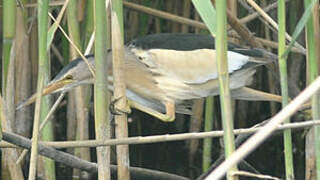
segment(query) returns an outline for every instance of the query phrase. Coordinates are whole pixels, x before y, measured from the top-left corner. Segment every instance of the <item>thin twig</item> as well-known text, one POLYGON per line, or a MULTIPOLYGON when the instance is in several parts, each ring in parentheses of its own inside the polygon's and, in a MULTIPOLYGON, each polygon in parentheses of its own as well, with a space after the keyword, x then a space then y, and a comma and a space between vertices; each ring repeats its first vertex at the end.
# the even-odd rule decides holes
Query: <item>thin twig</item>
MULTIPOLYGON (((256 4, 253 0, 247 0, 247 1, 259 14, 271 24, 274 28, 278 30, 278 25, 268 14, 264 12, 262 8, 256 4)), ((305 52, 306 51, 304 47, 297 42, 295 42, 295 46, 305 52)), ((285 33, 286 38, 288 41, 292 41, 292 40, 291 36, 287 33, 285 33)))
MULTIPOLYGON (((48 121, 51 116, 55 111, 62 100, 65 94, 65 92, 61 93, 59 97, 48 113, 46 117, 41 123, 39 129, 39 131, 40 133, 48 121)), ((26 148, 20 155, 16 162, 16 164, 20 164, 26 155, 27 155, 28 151, 26 148)))
MULTIPOLYGON (((270 40, 257 37, 257 41, 258 40, 264 45, 268 47, 270 47, 276 49, 278 48, 278 43, 274 41, 270 41, 270 40)), ((297 53, 299 53, 305 55, 306 53, 306 52, 301 50, 301 49, 294 47, 292 47, 291 51, 297 53)), ((286 48, 288 47, 287 45, 286 48)))
POLYGON ((236 16, 234 16, 228 9, 227 11, 227 15, 228 23, 242 38, 243 39, 247 41, 251 46, 259 48, 262 48, 262 46, 261 42, 257 41, 256 42, 256 37, 250 32, 248 28, 243 25, 236 16))
POLYGON ((84 54, 86 55, 90 54, 91 51, 94 44, 95 36, 95 31, 92 32, 94 33, 92 33, 88 44, 84 54))
MULTIPOLYGON (((74 148, 91 147, 106 146, 110 146, 128 144, 138 144, 153 143, 173 141, 177 141, 193 139, 211 138, 223 136, 223 131, 219 130, 219 131, 202 132, 186 133, 175 134, 169 135, 170 134, 162 135, 157 135, 142 137, 132 137, 120 139, 114 139, 103 141, 95 140, 73 141, 49 141, 41 142, 42 144, 56 148, 74 148)), ((276 130, 281 131, 287 129, 294 129, 307 128, 316 125, 320 125, 320 120, 311 120, 313 121, 301 122, 291 123, 289 124, 279 125, 276 130)), ((235 129, 234 132, 235 135, 251 134, 256 132, 262 129, 262 127, 252 127, 254 128, 239 129, 235 129)))
MULTIPOLYGON (((88 66, 89 69, 92 74, 94 79, 95 79, 95 72, 94 68, 88 61, 88 60, 79 49, 73 42, 67 34, 59 24, 58 23, 58 27, 69 42, 72 46, 77 52, 85 62, 88 66)), ((55 23, 56 21, 56 20, 51 13, 48 13, 51 18, 55 23)))
POLYGON ((19 150, 20 147, 8 142, 2 141, 0 143, 0 147, 1 149, 6 148, 18 148, 19 150))
POLYGON ((199 28, 203 29, 207 29, 206 25, 204 23, 187 18, 179 16, 166 12, 143 6, 135 3, 124 1, 123 4, 125 7, 141 12, 145 12, 143 13, 149 14, 153 16, 158 17, 183 24, 188 25, 199 28))
MULTIPOLYGON (((50 1, 49 6, 60 6, 64 4, 65 2, 65 0, 59 0, 61 1, 55 0, 57 1, 50 1)), ((37 7, 37 3, 27 3, 29 4, 25 4, 24 7, 27 8, 33 8, 37 7)))
MULTIPOLYGON (((240 20, 241 23, 245 24, 251 21, 260 16, 261 15, 257 12, 254 12, 250 14, 249 15, 242 18, 240 20)), ((277 2, 275 2, 271 4, 264 8, 263 7, 263 11, 267 12, 276 8, 277 6, 277 2)), ((287 1, 289 0, 285 0, 287 1)))
POLYGON ((276 180, 280 180, 279 178, 268 175, 257 174, 249 172, 243 171, 237 171, 233 173, 233 176, 241 176, 252 177, 260 179, 267 179, 276 180))
POLYGON ((53 53, 57 58, 61 65, 65 65, 64 60, 64 58, 58 49, 54 44, 51 44, 51 49, 53 53))
MULTIPOLYGON (((208 132, 185 133, 169 135, 161 135, 142 137, 133 137, 116 140, 110 140, 103 142, 95 140, 75 141, 50 141, 41 142, 42 144, 59 149, 62 148, 75 148, 90 147, 105 146, 109 146, 121 144, 136 144, 153 143, 173 141, 187 140, 192 139, 212 138, 219 137, 223 136, 223 131, 212 131, 208 132)), ((315 125, 320 125, 320 120, 312 120, 312 121, 292 123, 278 126, 277 130, 280 131, 287 129, 295 129, 308 128, 315 125)), ((235 129, 233 134, 240 135, 249 135, 261 129, 261 127, 257 128, 256 126, 252 128, 242 129, 235 129)), ((0 148, 16 148, 16 146, 11 144, 11 145, 6 142, 0 142, 0 148)), ((236 141, 239 139, 237 137, 236 141)))
MULTIPOLYGON (((98 168, 96 163, 89 162, 72 155, 55 149, 51 147, 46 146, 39 142, 39 154, 71 167, 73 168, 77 168, 81 170, 93 173, 97 173, 98 168)), ((140 179, 154 179, 154 177, 157 177, 157 180, 188 180, 188 178, 164 172, 153 170, 145 169, 143 168, 131 167, 129 168, 131 176, 140 179)), ((10 133, 3 132, 3 140, 10 142, 23 148, 31 149, 31 140, 22 136, 10 133)), ((111 165, 111 170, 112 174, 116 174, 117 169, 116 165, 111 165)))

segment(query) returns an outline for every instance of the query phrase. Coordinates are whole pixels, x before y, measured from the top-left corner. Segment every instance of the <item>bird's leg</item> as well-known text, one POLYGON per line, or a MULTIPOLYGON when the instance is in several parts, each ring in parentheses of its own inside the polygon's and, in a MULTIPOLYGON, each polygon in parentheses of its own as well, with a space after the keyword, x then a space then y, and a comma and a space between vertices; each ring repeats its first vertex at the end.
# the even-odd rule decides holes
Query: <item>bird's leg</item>
POLYGON ((128 100, 128 103, 130 107, 134 108, 146 113, 159 119, 165 122, 170 122, 174 121, 175 117, 175 104, 173 102, 169 102, 165 103, 166 110, 166 114, 161 113, 155 110, 148 107, 142 105, 134 101, 128 100))
POLYGON ((166 111, 166 116, 168 117, 167 121, 170 122, 175 120, 175 103, 171 101, 167 101, 165 104, 164 102, 166 111))

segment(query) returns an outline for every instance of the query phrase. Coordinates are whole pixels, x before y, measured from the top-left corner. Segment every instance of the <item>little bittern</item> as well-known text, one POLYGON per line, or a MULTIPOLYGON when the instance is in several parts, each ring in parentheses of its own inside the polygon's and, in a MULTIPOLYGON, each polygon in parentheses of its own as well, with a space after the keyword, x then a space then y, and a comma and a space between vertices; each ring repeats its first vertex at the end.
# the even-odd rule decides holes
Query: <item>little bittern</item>
MULTIPOLYGON (((136 39, 130 42, 125 46, 124 65, 125 82, 127 89, 126 94, 131 101, 130 105, 155 116, 165 121, 172 121, 175 117, 175 112, 182 113, 189 113, 187 107, 190 106, 190 100, 210 96, 214 96, 219 94, 218 74, 216 64, 216 54, 214 42, 214 38, 206 35, 186 34, 168 33, 166 34, 155 34, 136 39), (159 113, 164 111, 166 114, 159 113)), ((281 101, 281 97, 279 96, 244 87, 251 83, 256 67, 272 62, 276 59, 276 56, 261 49, 252 49, 240 47, 229 43, 227 56, 228 58, 228 70, 230 77, 230 88, 232 98, 237 99, 260 101, 281 101)), ((49 84, 44 90, 43 94, 49 94, 63 91, 67 91, 82 84, 94 83, 94 79, 85 62, 81 59, 76 59, 66 66, 61 71, 49 84)), ((107 61, 110 62, 109 69, 110 90, 112 90, 112 74, 111 70, 112 54, 111 50, 108 50, 107 57, 107 61)), ((34 95, 18 107, 19 108, 31 103, 36 99, 34 95)), ((94 56, 87 56, 90 64, 94 65, 94 56)))

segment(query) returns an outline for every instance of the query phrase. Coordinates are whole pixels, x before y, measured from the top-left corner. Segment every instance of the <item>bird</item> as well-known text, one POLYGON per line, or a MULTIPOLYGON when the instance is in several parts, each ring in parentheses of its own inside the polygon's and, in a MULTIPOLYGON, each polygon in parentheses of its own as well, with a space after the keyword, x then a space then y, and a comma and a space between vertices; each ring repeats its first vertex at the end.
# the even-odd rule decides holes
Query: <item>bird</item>
MULTIPOLYGON (((123 69, 126 88, 126 95, 130 102, 130 107, 141 110, 158 118, 163 121, 168 122, 174 121, 175 117, 175 113, 190 114, 191 112, 189 108, 192 104, 192 100, 205 97, 219 95, 219 85, 216 61, 215 39, 211 35, 206 35, 187 33, 158 33, 144 36, 133 40, 126 44, 124 50, 124 64, 123 69)), ((274 101, 281 102, 281 96, 248 88, 246 86, 251 84, 257 67, 274 62, 277 58, 277 56, 263 49, 241 47, 232 43, 228 43, 227 57, 228 61, 229 85, 232 99, 238 99, 256 101, 274 101)), ((73 88, 85 84, 94 84, 94 79, 86 63, 80 58, 72 61, 62 69, 44 89, 42 94, 44 95, 68 91, 73 88)), ((107 53, 109 90, 113 91, 112 80, 112 51, 108 48, 107 53)), ((33 95, 19 105, 17 109, 20 109, 25 106, 34 102, 36 96, 33 95)), ((94 67, 94 55, 90 55, 86 57, 90 65, 94 67)))

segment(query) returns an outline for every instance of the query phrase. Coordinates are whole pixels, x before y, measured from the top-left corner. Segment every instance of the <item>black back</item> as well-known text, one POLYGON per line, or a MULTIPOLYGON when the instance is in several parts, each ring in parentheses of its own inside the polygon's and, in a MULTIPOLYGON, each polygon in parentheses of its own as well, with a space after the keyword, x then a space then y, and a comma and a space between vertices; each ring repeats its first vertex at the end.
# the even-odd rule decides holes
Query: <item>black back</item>
MULTIPOLYGON (((195 34, 189 33, 161 33, 159 34, 154 34, 140 37, 129 42, 127 46, 139 48, 144 49, 167 49, 185 51, 200 49, 215 49, 215 40, 212 36, 208 35, 195 34)), ((258 49, 253 49, 243 48, 239 46, 232 43, 228 43, 228 51, 233 51, 245 55, 255 57, 263 57, 263 53, 258 49)))

